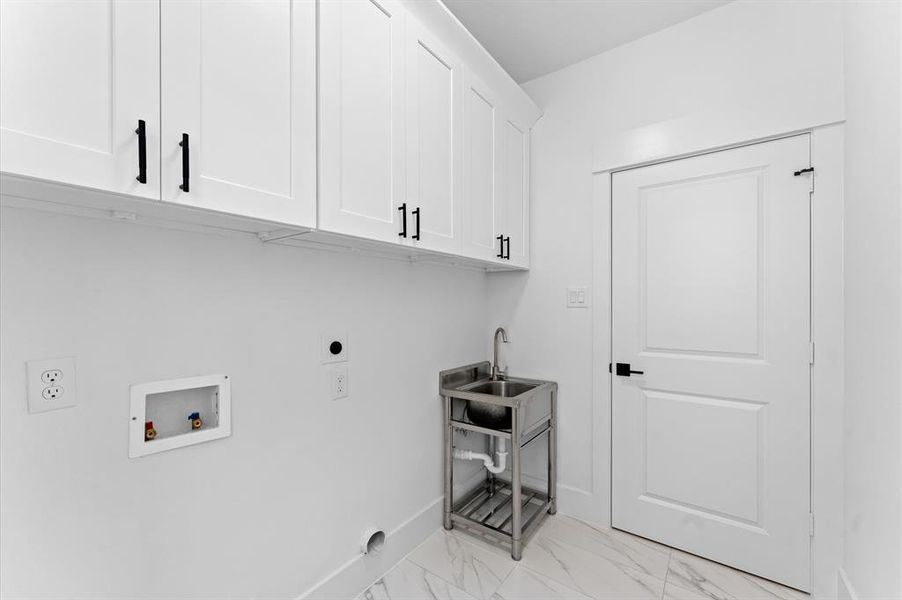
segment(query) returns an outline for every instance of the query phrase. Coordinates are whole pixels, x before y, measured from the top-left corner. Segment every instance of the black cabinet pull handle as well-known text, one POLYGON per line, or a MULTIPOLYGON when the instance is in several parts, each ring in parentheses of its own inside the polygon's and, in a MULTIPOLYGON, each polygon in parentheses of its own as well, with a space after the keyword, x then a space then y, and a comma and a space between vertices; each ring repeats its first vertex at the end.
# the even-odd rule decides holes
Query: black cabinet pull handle
POLYGON ((628 363, 616 363, 615 373, 617 376, 630 377, 631 374, 636 374, 643 375, 644 371, 635 370, 631 370, 631 365, 628 363))
POLYGON ((499 241, 499 253, 496 257, 504 259, 504 236, 502 235, 498 235, 495 239, 499 241))
POLYGON ((412 215, 416 215, 416 223, 415 234, 410 237, 415 240, 420 240, 420 207, 418 207, 412 211, 412 215))
POLYGON ((506 254, 504 257, 505 259, 510 260, 510 236, 507 236, 504 241, 506 245, 507 251, 506 249, 506 254))
POLYGON ((135 180, 142 184, 147 184, 147 169, 146 146, 146 141, 145 120, 138 120, 138 125, 135 132, 138 136, 138 151, 139 173, 135 180))
POLYGON ((190 176, 189 161, 189 136, 187 133, 183 133, 181 142, 179 144, 182 150, 182 183, 178 187, 184 192, 189 192, 189 180, 190 176))
POLYGON ((402 231, 398 235, 403 238, 407 238, 407 206, 404 202, 398 209, 402 214, 402 231))

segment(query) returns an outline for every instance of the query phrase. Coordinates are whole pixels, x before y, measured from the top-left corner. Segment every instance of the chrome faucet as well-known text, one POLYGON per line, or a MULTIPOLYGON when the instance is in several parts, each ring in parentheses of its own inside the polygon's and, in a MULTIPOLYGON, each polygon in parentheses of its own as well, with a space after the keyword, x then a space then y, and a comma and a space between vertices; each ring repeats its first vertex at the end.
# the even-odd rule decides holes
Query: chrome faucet
POLYGON ((494 358, 491 373, 492 380, 502 380, 506 378, 507 373, 507 369, 500 369, 498 365, 499 349, 499 333, 504 344, 509 342, 506 331, 503 327, 498 327, 495 332, 494 337, 494 358))

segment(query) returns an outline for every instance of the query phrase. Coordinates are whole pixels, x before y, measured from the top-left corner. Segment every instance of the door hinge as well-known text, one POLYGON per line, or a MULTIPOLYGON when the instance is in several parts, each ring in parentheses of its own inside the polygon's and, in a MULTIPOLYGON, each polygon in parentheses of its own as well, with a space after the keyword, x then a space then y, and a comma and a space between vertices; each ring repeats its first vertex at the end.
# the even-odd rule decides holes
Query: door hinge
POLYGON ((814 517, 813 513, 809 513, 809 535, 810 537, 814 537, 814 517))
POLYGON ((815 364, 815 343, 810 341, 809 346, 809 362, 810 366, 815 364))

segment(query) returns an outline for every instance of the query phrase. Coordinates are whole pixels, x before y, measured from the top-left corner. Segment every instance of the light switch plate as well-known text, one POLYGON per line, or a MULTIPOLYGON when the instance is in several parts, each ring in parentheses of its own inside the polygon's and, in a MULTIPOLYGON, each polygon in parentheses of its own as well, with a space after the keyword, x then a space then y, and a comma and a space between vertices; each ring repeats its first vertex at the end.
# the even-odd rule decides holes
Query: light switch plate
POLYGON ((567 308, 587 308, 589 305, 589 297, 588 288, 584 286, 573 286, 567 288, 567 308))
POLYGON ((75 359, 71 357, 53 359, 30 361, 26 362, 27 380, 27 396, 29 413, 37 413, 77 406, 75 359))

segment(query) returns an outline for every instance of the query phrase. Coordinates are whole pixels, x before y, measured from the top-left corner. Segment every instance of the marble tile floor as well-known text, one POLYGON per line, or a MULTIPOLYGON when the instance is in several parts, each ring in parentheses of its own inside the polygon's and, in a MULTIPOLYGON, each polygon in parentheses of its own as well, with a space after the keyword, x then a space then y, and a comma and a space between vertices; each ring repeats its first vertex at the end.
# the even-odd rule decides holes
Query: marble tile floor
POLYGON ((520 563, 511 560, 507 552, 461 531, 437 531, 386 574, 361 594, 357 600, 751 600, 808 600, 806 594, 656 543, 615 530, 597 528, 563 515, 548 517, 524 549, 520 563))

